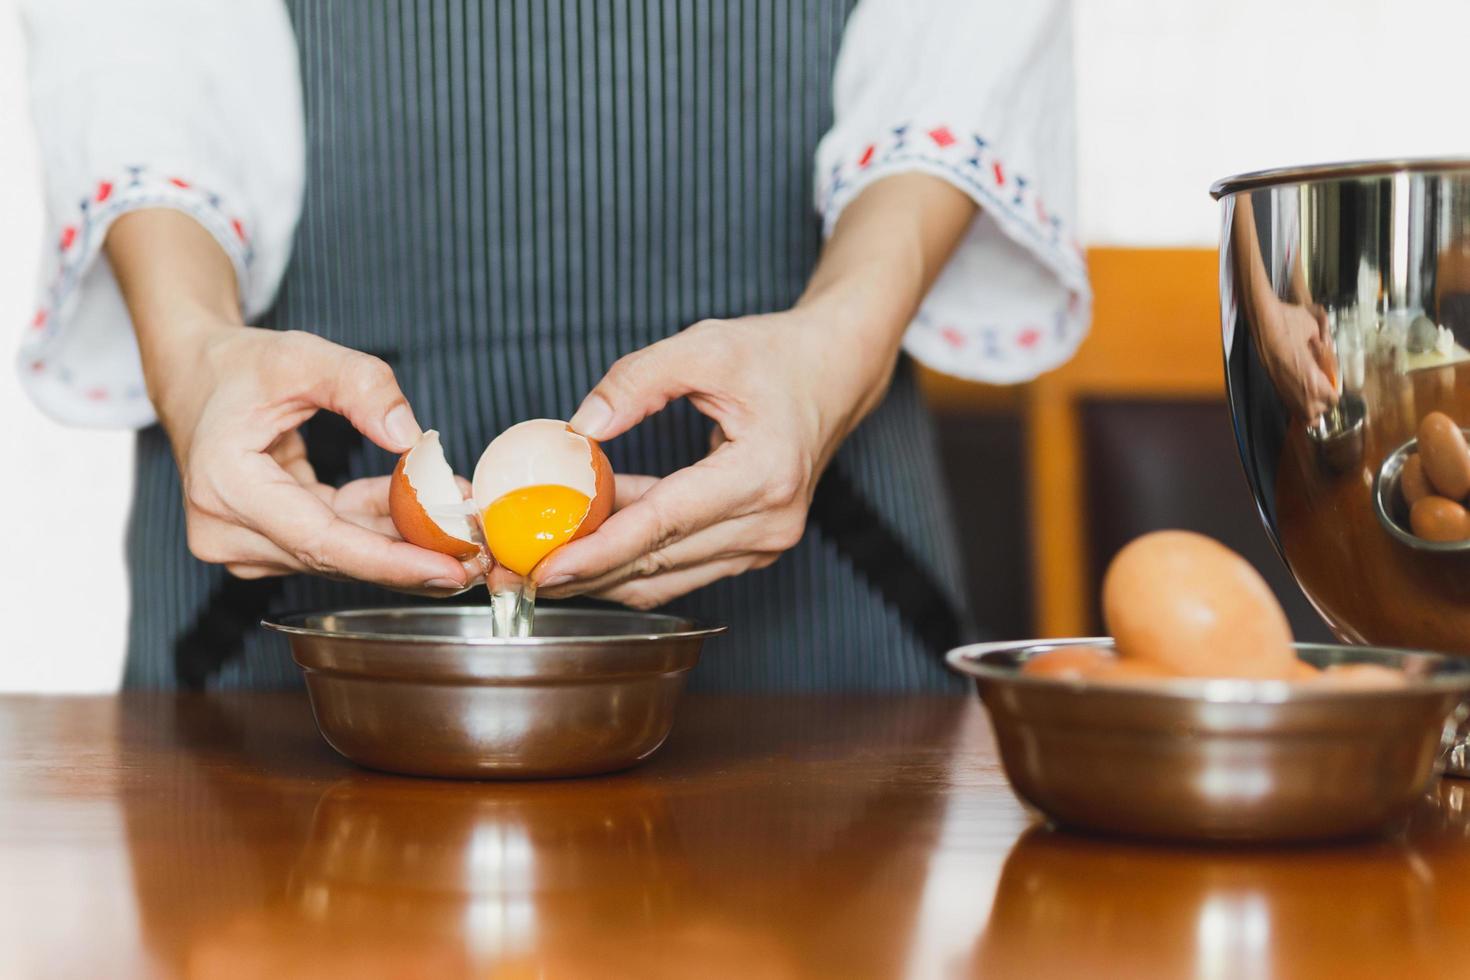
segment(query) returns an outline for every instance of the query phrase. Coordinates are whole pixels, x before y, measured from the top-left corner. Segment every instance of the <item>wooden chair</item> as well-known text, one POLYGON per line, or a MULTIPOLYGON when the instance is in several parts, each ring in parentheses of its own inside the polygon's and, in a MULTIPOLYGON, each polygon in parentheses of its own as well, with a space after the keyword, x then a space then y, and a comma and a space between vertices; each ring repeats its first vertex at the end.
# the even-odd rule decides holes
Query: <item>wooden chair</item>
POLYGON ((1033 596, 1037 637, 1084 635, 1091 627, 1087 514, 1080 415, 1084 399, 1223 398, 1224 388, 1217 286, 1217 253, 1212 249, 1144 249, 1096 248, 1088 251, 1094 298, 1092 330, 1071 362, 1027 385, 1005 388, 969 384, 926 373, 925 388, 938 409, 967 411, 1017 410, 1026 428, 1028 492, 1032 541, 1033 596))

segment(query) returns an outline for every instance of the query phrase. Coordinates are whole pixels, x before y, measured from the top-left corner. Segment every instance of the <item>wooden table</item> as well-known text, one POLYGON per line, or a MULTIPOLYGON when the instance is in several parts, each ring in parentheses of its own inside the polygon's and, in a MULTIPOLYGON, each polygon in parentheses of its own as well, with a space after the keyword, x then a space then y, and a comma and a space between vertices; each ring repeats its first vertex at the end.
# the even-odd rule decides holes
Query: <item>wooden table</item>
POLYGON ((94 698, 0 697, 0 976, 446 977, 647 977, 928 976, 1047 977, 1449 976, 1470 974, 1470 784, 1446 781, 1401 836, 1356 845, 1272 851, 1170 848, 1079 838, 1033 826, 1006 786, 978 703, 962 698, 686 698, 670 743, 643 768, 613 777, 542 783, 464 784, 383 776, 353 768, 322 743, 300 695, 130 695, 94 698))

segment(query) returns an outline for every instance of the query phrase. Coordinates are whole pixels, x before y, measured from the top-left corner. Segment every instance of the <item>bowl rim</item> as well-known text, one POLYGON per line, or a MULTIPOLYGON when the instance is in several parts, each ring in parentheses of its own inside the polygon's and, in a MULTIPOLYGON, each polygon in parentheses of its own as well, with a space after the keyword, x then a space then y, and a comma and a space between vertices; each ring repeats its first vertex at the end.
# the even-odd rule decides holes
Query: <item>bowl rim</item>
POLYGON ((728 626, 705 624, 690 618, 667 613, 646 613, 629 610, 556 607, 544 611, 574 618, 613 617, 664 619, 684 625, 680 629, 663 632, 645 632, 560 636, 500 637, 325 629, 306 625, 309 618, 330 616, 397 615, 463 617, 469 614, 491 616, 490 606, 454 604, 442 606, 416 605, 292 611, 259 622, 263 628, 286 635, 363 642, 409 643, 420 646, 486 647, 495 648, 536 648, 571 644, 604 645, 662 642, 687 639, 703 639, 728 632, 728 626))
POLYGON ((1062 679, 1024 675, 1012 667, 983 662, 982 657, 1085 645, 1113 648, 1113 638, 1103 636, 974 643, 954 648, 945 655, 949 668, 978 680, 1042 689, 1046 688, 1177 701, 1198 701, 1227 704, 1273 704, 1326 701, 1339 699, 1388 698, 1426 694, 1470 691, 1470 661, 1426 650, 1324 643, 1293 643, 1295 652, 1341 651, 1372 663, 1375 655, 1409 656, 1458 666, 1453 670, 1422 677, 1410 675, 1407 686, 1391 688, 1347 688, 1325 687, 1281 680, 1203 679, 1189 678, 1101 682, 1078 679, 1062 679))
POLYGON ((1410 157, 1331 162, 1316 164, 1285 166, 1241 173, 1219 179, 1210 186, 1210 194, 1215 200, 1244 191, 1282 185, 1387 176, 1400 173, 1427 173, 1465 171, 1470 175, 1470 157, 1410 157))

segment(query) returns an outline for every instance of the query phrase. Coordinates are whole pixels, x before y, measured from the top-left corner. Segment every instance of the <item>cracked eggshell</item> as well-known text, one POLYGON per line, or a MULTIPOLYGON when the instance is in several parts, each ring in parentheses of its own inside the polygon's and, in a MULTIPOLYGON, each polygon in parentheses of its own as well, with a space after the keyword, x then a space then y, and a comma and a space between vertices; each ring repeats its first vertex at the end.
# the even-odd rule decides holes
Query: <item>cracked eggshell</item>
POLYGON ((391 519, 404 540, 414 545, 465 560, 479 554, 479 546, 466 537, 473 537, 464 498, 452 469, 447 462, 436 430, 428 430, 401 456, 390 481, 389 508, 391 519))
POLYGON ((479 459, 472 480, 474 505, 482 513, 495 501, 506 494, 528 486, 557 485, 569 487, 587 496, 590 500, 588 511, 571 540, 585 536, 601 525, 611 512, 615 495, 613 473, 607 457, 597 442, 572 430, 566 422, 550 419, 534 419, 511 426, 490 442, 479 459))

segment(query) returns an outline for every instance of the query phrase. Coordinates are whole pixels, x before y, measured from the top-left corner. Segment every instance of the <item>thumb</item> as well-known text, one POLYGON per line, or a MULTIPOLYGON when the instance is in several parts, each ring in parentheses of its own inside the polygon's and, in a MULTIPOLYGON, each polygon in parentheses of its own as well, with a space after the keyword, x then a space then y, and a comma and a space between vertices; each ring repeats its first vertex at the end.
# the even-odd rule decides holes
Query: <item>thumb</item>
POLYGON ((620 358, 586 397, 569 422, 572 429, 588 437, 599 441, 616 437, 665 407, 670 401, 698 390, 699 359, 685 339, 686 334, 680 334, 620 358))
POLYGON ((314 342, 305 345, 306 368, 315 379, 311 394, 316 404, 346 418, 363 435, 382 448, 394 453, 402 453, 409 449, 421 434, 421 429, 391 367, 381 359, 313 337, 314 342))

